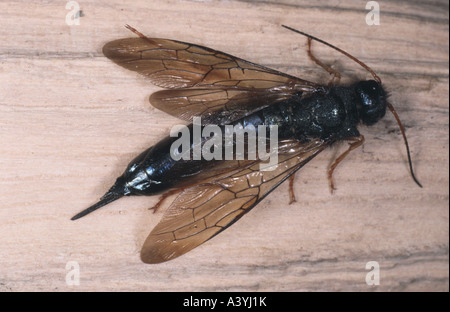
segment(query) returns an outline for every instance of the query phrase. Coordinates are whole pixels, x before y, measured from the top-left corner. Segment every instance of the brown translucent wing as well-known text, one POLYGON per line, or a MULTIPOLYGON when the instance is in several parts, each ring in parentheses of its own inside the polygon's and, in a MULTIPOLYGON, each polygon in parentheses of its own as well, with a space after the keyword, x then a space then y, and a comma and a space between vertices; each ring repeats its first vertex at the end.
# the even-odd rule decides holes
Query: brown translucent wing
POLYGON ((156 92, 151 95, 150 100, 153 106, 171 115, 186 121, 192 122, 192 118, 196 116, 201 116, 203 124, 207 124, 212 123, 221 125, 230 123, 238 119, 249 115, 272 104, 285 100, 293 96, 290 92, 274 91, 271 89, 257 89, 251 90, 210 88, 208 89, 190 89, 164 90, 156 92))
POLYGON ((222 231, 236 221, 257 204, 274 189, 320 152, 328 145, 325 141, 318 140, 305 144, 297 143, 292 144, 280 153, 278 157, 278 164, 273 171, 260 171, 260 162, 255 162, 214 178, 188 188, 181 192, 171 204, 162 219, 155 227, 146 239, 141 252, 141 260, 146 263, 158 263, 170 260, 179 256, 196 247, 222 231))
POLYGON ((219 51, 193 44, 173 40, 154 38, 148 38, 142 35, 144 37, 121 39, 107 43, 103 48, 104 55, 119 65, 130 70, 135 71, 149 78, 153 84, 165 88, 212 88, 210 87, 221 88, 259 89, 278 88, 278 90, 311 92, 317 88, 316 84, 244 60, 219 51))
MULTIPOLYGON (((248 149, 245 149, 242 156, 243 160, 213 160, 205 162, 204 163, 203 171, 199 172, 186 181, 177 184, 177 187, 182 189, 190 187, 195 184, 206 183, 231 175, 231 173, 260 163, 259 157, 258 153, 254 156, 256 160, 251 157, 247 154, 248 149)), ((278 151, 288 152, 297 150, 299 147, 298 141, 291 139, 279 139, 278 144, 278 151)), ((247 136, 243 141, 235 144, 243 143, 243 146, 248 146, 247 136)), ((266 139, 266 146, 270 146, 270 139, 266 139)), ((190 154, 190 160, 193 156, 191 147, 190 154)), ((236 148, 234 144, 234 149, 236 148)), ((182 159, 178 161, 183 161, 182 159)))

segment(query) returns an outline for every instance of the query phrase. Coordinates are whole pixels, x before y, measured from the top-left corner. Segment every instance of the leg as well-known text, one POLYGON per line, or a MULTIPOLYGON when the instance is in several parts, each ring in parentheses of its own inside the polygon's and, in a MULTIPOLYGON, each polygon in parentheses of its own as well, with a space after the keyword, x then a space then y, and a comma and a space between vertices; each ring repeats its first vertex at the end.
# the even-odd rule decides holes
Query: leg
MULTIPOLYGON (((158 46, 158 44, 154 42, 154 41, 143 34, 131 26, 127 24, 125 27, 134 33, 141 38, 147 41, 150 45, 157 46, 158 46)), ((166 52, 171 54, 175 56, 176 56, 176 51, 166 51, 166 52)))
POLYGON ((364 141, 364 136, 360 135, 359 137, 355 137, 346 139, 348 141, 350 141, 348 149, 337 158, 331 166, 329 170, 328 171, 328 177, 330 188, 331 193, 336 189, 333 182, 332 175, 337 166, 350 152, 351 151, 362 145, 364 141))
POLYGON ((180 188, 177 188, 179 189, 173 189, 168 191, 164 193, 160 196, 159 200, 153 207, 149 208, 149 210, 153 210, 153 213, 156 213, 158 209, 165 200, 170 196, 177 193, 182 191, 184 189, 180 188))
POLYGON ((125 24, 125 27, 140 37, 146 39, 144 38, 148 38, 147 37, 133 27, 127 24, 126 26, 125 24))
POLYGON ((296 202, 295 194, 293 188, 295 176, 295 172, 294 175, 293 173, 289 179, 289 197, 290 199, 289 204, 296 202))
POLYGON ((329 87, 330 86, 336 85, 335 84, 333 81, 336 77, 337 81, 336 83, 337 85, 339 82, 341 77, 339 72, 336 70, 325 64, 313 56, 312 52, 311 51, 311 45, 312 39, 308 37, 307 42, 308 40, 308 51, 307 49, 308 55, 313 62, 320 66, 325 70, 331 75, 333 75, 333 77, 329 83, 329 87))

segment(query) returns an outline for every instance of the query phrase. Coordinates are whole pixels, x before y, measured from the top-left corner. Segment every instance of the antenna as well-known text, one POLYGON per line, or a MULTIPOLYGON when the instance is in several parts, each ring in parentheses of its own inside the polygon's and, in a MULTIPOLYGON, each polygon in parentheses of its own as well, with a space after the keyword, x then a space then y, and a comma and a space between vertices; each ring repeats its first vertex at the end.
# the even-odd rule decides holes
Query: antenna
POLYGON ((283 27, 287 29, 305 36, 311 39, 319 42, 338 51, 357 63, 372 74, 374 80, 381 84, 381 80, 370 67, 345 51, 339 48, 320 39, 305 33, 284 25, 280 25, 283 27))
POLYGON ((419 187, 423 187, 416 177, 413 170, 409 147, 404 128, 399 118, 399 117, 394 108, 390 103, 386 103, 391 112, 394 116, 397 121, 398 124, 402 134, 406 148, 410 171, 413 179, 419 187))

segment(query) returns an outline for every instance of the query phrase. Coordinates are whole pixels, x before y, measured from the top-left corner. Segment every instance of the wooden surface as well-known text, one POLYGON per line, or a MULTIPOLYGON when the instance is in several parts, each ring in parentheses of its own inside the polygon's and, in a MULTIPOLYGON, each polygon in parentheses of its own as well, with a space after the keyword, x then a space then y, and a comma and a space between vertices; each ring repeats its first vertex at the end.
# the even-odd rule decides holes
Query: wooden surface
MULTIPOLYGON (((398 1, 380 2, 380 26, 367 26, 365 1, 128 1, 78 1, 83 14, 79 25, 67 26, 65 1, 7 1, 0 2, 0 171, 0 291, 98 291, 103 290, 162 291, 376 291, 449 290, 449 114, 448 79, 449 35, 448 4, 445 0, 413 2, 398 1), (329 193, 326 170, 339 150, 334 148, 322 153, 297 174, 295 186, 298 202, 288 206, 288 189, 285 183, 232 227, 184 256, 160 265, 144 265, 139 258, 140 248, 147 235, 162 216, 162 211, 154 214, 147 209, 157 201, 156 197, 124 198, 74 223, 70 217, 98 200, 121 173, 132 158, 168 134, 171 127, 180 121, 150 107, 147 96, 159 89, 135 73, 124 70, 105 58, 100 51, 109 40, 133 36, 123 25, 130 24, 149 36, 170 38, 205 45, 291 74, 327 83, 327 74, 307 59, 304 38, 279 26, 285 24, 315 35, 346 50, 371 66, 380 76, 406 128, 416 173, 425 188, 416 187, 409 175, 405 150, 397 125, 390 113, 374 127, 359 127, 366 138, 363 148, 354 151, 337 169, 334 176, 338 189, 333 195, 329 193), (369 260, 380 264, 380 286, 368 286, 365 282, 369 260), (71 286, 65 283, 71 261, 77 261, 80 273, 79 285, 71 286)), ((317 57, 339 69, 344 77, 364 79, 369 77, 363 69, 328 48, 315 44, 313 48, 317 57)))

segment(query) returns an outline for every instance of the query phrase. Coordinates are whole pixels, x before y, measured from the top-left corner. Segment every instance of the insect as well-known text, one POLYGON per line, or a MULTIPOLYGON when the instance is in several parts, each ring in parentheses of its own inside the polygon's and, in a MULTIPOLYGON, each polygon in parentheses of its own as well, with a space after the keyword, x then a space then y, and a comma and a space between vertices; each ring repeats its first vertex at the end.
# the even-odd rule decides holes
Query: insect
MULTIPOLYGON (((295 201, 293 189, 293 178, 296 172, 323 150, 338 141, 348 141, 349 148, 337 158, 328 170, 329 188, 334 189, 332 174, 338 164, 353 150, 363 144, 364 138, 357 129, 358 124, 372 125, 383 117, 387 107, 392 112, 400 128, 406 147, 411 175, 416 183, 421 186, 414 174, 408 145, 404 129, 393 107, 387 100, 387 96, 380 79, 372 69, 346 52, 324 41, 284 25, 288 29, 306 36, 309 57, 333 76, 330 84, 326 86, 298 78, 203 46, 167 39, 149 38, 127 25, 138 37, 118 40, 107 43, 103 48, 104 55, 124 68, 135 71, 149 78, 152 83, 166 89, 151 94, 150 101, 153 106, 169 114, 190 122, 197 116, 201 116, 204 124, 215 124, 223 129, 225 125, 278 125, 278 163, 275 170, 265 171, 260 169, 261 159, 227 160, 174 160, 170 153, 170 147, 177 138, 168 136, 133 159, 124 172, 100 201, 71 218, 77 219, 124 196, 162 194, 159 202, 154 206, 155 211, 170 195, 177 194, 160 221, 151 232, 144 243, 141 253, 141 260, 146 263, 159 263, 178 257, 213 237, 234 223, 283 182, 289 179, 289 190, 291 202, 295 201), (312 40, 320 42, 342 53, 362 66, 374 76, 372 80, 360 81, 348 86, 339 86, 340 73, 313 57, 311 50, 312 40)), ((205 137, 200 144, 205 144, 209 138, 205 137)))

